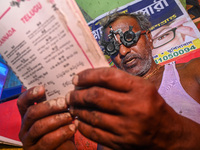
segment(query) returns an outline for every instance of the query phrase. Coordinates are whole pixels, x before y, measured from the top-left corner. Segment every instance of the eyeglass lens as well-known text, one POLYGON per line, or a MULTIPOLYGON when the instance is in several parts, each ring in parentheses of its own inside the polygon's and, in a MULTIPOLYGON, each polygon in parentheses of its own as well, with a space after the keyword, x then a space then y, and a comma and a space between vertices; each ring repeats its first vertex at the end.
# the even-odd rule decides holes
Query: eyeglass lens
POLYGON ((167 32, 154 39, 153 40, 153 44, 154 48, 157 48, 166 44, 173 40, 175 36, 175 31, 171 30, 167 32))

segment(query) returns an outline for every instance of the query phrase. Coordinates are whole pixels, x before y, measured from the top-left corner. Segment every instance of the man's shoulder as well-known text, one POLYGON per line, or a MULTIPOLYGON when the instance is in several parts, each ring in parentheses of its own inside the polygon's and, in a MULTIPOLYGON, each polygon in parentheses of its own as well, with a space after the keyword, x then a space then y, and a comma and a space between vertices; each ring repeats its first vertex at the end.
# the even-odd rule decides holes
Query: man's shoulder
POLYGON ((176 64, 176 67, 199 67, 200 59, 200 57, 192 59, 191 60, 185 63, 182 63, 176 64))
POLYGON ((195 58, 185 63, 176 64, 176 69, 177 67, 178 72, 184 72, 188 74, 191 74, 200 76, 200 57, 196 58, 195 58))

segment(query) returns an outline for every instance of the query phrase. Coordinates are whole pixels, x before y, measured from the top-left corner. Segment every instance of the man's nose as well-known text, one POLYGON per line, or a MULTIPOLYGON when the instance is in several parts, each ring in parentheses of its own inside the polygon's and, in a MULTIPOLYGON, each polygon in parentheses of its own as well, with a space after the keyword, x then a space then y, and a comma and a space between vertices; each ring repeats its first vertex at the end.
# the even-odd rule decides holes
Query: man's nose
POLYGON ((125 46, 122 44, 120 46, 119 53, 121 57, 124 56, 132 50, 130 48, 125 46))

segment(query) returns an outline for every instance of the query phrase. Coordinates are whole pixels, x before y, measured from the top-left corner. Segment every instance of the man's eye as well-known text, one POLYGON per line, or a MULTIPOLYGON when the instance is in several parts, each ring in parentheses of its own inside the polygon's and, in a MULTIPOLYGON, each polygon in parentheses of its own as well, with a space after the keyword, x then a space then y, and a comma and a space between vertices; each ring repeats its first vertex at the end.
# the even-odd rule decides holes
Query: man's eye
POLYGON ((159 41, 162 40, 168 36, 170 34, 165 34, 163 35, 158 38, 159 41))

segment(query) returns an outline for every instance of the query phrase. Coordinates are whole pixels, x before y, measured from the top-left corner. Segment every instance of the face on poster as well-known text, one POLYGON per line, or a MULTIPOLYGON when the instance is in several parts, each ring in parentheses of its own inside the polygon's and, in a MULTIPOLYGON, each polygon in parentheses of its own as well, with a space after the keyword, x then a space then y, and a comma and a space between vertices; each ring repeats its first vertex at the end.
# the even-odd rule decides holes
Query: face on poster
POLYGON ((165 25, 151 32, 152 36, 153 44, 154 49, 152 51, 152 55, 154 55, 162 53, 169 49, 169 48, 174 47, 180 45, 189 41, 193 41, 194 39, 198 38, 198 32, 195 32, 195 30, 193 27, 193 23, 192 21, 188 21, 186 17, 184 16, 182 16, 177 18, 165 25))

